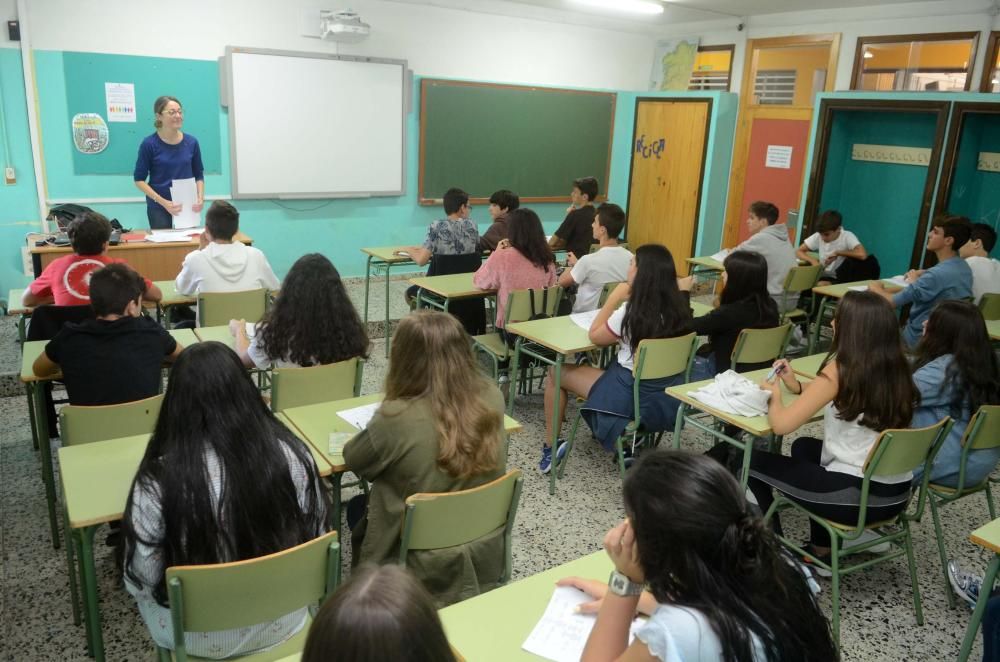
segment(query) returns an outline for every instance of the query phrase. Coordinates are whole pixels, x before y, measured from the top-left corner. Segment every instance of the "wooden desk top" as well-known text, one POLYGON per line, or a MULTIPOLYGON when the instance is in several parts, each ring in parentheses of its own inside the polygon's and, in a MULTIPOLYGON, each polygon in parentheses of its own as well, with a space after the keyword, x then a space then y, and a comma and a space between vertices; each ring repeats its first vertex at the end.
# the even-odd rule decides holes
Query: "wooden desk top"
POLYGON ((193 330, 195 334, 201 342, 214 341, 222 342, 231 348, 235 349, 235 339, 230 330, 228 325, 222 325, 210 327, 200 327, 193 330))
MULTIPOLYGON (((756 436, 766 436, 771 434, 772 430, 767 416, 743 417, 720 411, 692 397, 690 393, 714 381, 710 379, 691 383, 668 387, 666 393, 700 411, 706 412, 716 418, 732 424, 749 433, 756 436)), ((763 381, 771 369, 762 369, 742 374, 755 383, 763 381)), ((793 394, 782 388, 782 401, 787 407, 798 398, 799 394, 793 394)), ((810 420, 816 420, 822 416, 822 410, 816 412, 810 420)))
POLYGON ((277 412, 274 416, 281 422, 300 439, 302 440, 311 453, 316 464, 320 477, 326 477, 332 474, 332 470, 330 464, 320 451, 314 446, 308 440, 288 418, 283 412, 277 412))
POLYGON ((200 341, 192 329, 175 329, 169 331, 170 335, 180 344, 185 347, 196 344, 200 341))
POLYGON ((496 290, 484 290, 477 287, 473 284, 473 272, 436 276, 429 276, 417 277, 409 279, 409 283, 444 298, 453 299, 484 297, 494 295, 496 290))
MULTIPOLYGON (((195 248, 199 248, 199 239, 196 234, 192 240, 164 243, 157 243, 145 241, 139 241, 123 242, 117 245, 108 247, 109 253, 126 250, 141 249, 153 249, 166 246, 187 246, 195 248)), ((59 246, 44 246, 40 247, 31 245, 29 249, 30 253, 35 254, 64 253, 73 253, 71 245, 59 246)), ((253 243, 252 238, 238 231, 234 239, 248 245, 253 243)), ((135 230, 136 233, 149 234, 145 230, 135 230)))
POLYGON ((160 289, 163 296, 159 303, 161 307, 165 307, 175 305, 190 305, 196 303, 196 297, 192 296, 179 294, 176 289, 176 282, 173 280, 154 281, 154 284, 160 289))
POLYGON ((568 315, 549 318, 512 323, 507 326, 507 331, 523 337, 527 340, 539 344, 560 354, 566 355, 593 350, 598 347, 589 339, 588 330, 577 325, 568 315))
POLYGON ((691 301, 690 306, 693 317, 699 317, 705 315, 713 310, 712 306, 703 303, 691 301))
POLYGON ((439 612, 449 642, 466 659, 478 662, 504 662, 518 660, 537 660, 542 659, 520 648, 543 614, 552 594, 557 580, 564 577, 574 576, 605 581, 614 567, 604 551, 599 551, 442 609, 439 612))
POLYGON ((828 353, 824 352, 794 359, 789 362, 794 372, 799 375, 812 379, 818 374, 820 366, 828 353))
POLYGON ((709 256, 701 256, 699 257, 694 257, 686 258, 686 262, 692 265, 700 267, 704 269, 715 271, 724 271, 723 263, 709 256))
POLYGON ((986 322, 988 332, 990 336, 991 340, 1000 341, 1000 320, 991 320, 986 322))
POLYGON ((974 543, 984 547, 996 553, 1000 554, 1000 517, 973 531, 970 536, 970 540, 974 543))
POLYGON ((396 255, 394 251, 407 249, 407 246, 388 246, 386 247, 372 247, 362 248, 361 251, 380 262, 392 264, 414 263, 410 257, 396 255))
POLYGON ((7 300, 7 315, 14 315, 31 314, 32 308, 22 305, 22 299, 25 288, 18 289, 10 289, 7 300))
MULTIPOLYGON (((817 286, 812 289, 813 293, 817 295, 840 299, 853 287, 866 286, 873 282, 872 280, 859 281, 822 286, 817 286)), ((888 291, 893 292, 902 290, 889 280, 883 280, 881 281, 888 291)))
POLYGON ((134 477, 146 449, 150 434, 134 436, 60 448, 58 453, 63 495, 72 529, 90 526, 121 519, 134 477))

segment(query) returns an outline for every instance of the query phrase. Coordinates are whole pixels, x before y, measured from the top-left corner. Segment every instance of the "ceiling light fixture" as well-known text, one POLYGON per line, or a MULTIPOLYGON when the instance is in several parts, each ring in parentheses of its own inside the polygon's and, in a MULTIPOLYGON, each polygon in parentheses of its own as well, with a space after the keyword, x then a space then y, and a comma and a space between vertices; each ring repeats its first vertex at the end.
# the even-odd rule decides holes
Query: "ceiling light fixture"
POLYGON ((616 10, 620 11, 653 15, 658 14, 662 14, 664 10, 663 4, 657 0, 573 0, 577 3, 604 9, 616 10))

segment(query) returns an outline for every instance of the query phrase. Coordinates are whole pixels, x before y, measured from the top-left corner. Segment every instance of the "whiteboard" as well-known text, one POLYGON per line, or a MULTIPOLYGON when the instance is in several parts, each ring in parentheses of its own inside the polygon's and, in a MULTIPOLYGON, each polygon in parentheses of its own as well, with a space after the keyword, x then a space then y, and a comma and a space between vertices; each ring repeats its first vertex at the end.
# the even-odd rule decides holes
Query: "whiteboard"
POLYGON ((406 61, 322 54, 227 47, 223 99, 228 107, 232 172, 232 194, 234 198, 301 198, 399 196, 404 192, 406 90, 406 61))

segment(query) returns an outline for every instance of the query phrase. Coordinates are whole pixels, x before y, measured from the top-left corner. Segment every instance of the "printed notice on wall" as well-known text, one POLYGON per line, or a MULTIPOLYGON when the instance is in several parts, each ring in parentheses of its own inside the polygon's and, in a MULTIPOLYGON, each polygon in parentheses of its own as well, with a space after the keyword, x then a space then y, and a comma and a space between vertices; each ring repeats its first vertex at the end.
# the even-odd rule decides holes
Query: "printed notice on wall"
POLYGON ((771 168, 790 169, 793 150, 793 146, 772 145, 768 145, 766 154, 765 167, 771 168))
POLYGON ((136 113, 134 83, 119 83, 105 82, 107 117, 107 122, 136 122, 136 113))

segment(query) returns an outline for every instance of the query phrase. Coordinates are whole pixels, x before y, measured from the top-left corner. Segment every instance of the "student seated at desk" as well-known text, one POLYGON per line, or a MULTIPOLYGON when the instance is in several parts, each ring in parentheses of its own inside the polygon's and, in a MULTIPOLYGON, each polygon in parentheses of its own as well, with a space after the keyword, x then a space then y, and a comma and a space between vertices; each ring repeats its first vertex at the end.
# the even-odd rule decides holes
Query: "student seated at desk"
MULTIPOLYGON (((496 290, 496 313, 495 326, 508 343, 512 342, 504 330, 506 307, 510 293, 515 290, 526 289, 543 289, 554 285, 556 281, 554 257, 546 241, 541 221, 535 212, 529 209, 518 209, 508 215, 508 238, 500 242, 497 248, 473 276, 473 282, 476 287, 486 290, 496 290)), ((536 302, 541 309, 542 301, 536 302)))
POLYGON ((304 367, 335 363, 355 357, 367 358, 369 343, 365 329, 348 295, 338 271, 324 255, 313 253, 299 258, 287 274, 281 291, 263 318, 257 325, 252 339, 247 336, 245 320, 230 320, 230 329, 236 340, 236 350, 245 366, 264 370, 272 367, 304 367))
MULTIPOLYGON (((767 263, 761 254, 747 251, 733 251, 724 260, 722 277, 723 289, 719 299, 719 306, 706 314, 692 319, 691 330, 698 334, 708 336, 708 343, 699 347, 689 381, 698 381, 711 378, 730 369, 732 354, 739 335, 745 329, 778 327, 779 321, 777 307, 767 291, 767 263)), ((693 281, 693 275, 678 280, 678 287, 689 296, 693 281)), ((740 371, 758 369, 757 365, 741 365, 740 371)))
POLYGON ((182 295, 195 296, 200 293, 231 292, 261 289, 278 290, 279 282, 265 256, 260 250, 233 239, 239 230, 239 211, 228 202, 218 200, 213 202, 206 214, 205 229, 200 238, 201 248, 187 255, 175 283, 177 292, 182 295))
MULTIPOLYGON (((442 312, 420 310, 402 319, 394 335, 385 387, 385 399, 367 426, 345 445, 343 457, 351 471, 373 484, 366 504, 362 494, 349 503, 347 517, 352 529, 353 564, 397 562, 406 500, 413 493, 455 491, 476 487, 498 478, 503 472, 501 453, 504 400, 498 388, 482 374, 474 359, 469 338, 456 318, 442 312)), ((495 536, 453 549, 410 551, 407 565, 434 596, 439 608, 497 587, 504 564, 503 531, 495 536)))
MULTIPOLYGON (((174 642, 165 579, 165 568, 181 565, 222 563, 254 558, 282 551, 309 541, 326 532, 327 495, 309 449, 269 411, 252 380, 234 352, 217 341, 194 344, 181 354, 172 371, 157 423, 131 487, 123 521, 125 587, 136 599, 140 613, 156 645, 173 650, 174 642)), ((187 654, 216 659, 244 655, 276 645, 296 634, 307 622, 307 607, 273 621, 239 629, 204 633, 185 632, 187 654)))
MULTIPOLYGON (((424 266, 436 255, 466 255, 476 253, 479 237, 476 225, 469 217, 471 210, 468 193, 460 189, 451 187, 444 195, 443 206, 446 217, 432 223, 429 227, 423 244, 419 246, 410 246, 396 252, 397 256, 406 253, 418 266, 424 266)), ((418 286, 410 286, 405 293, 407 301, 411 302, 416 298, 418 286)))
MULTIPOLYGON (((930 478, 931 482, 953 487, 957 485, 961 451, 961 441, 972 415, 981 405, 1000 405, 1000 365, 992 347, 983 317, 975 305, 962 301, 943 301, 936 306, 925 323, 924 333, 915 351, 917 357, 913 377, 920 394, 920 404, 914 411, 912 427, 917 428, 933 425, 946 416, 953 417, 953 426, 935 458, 930 478)), ((965 478, 965 487, 977 485, 988 477, 1000 460, 1000 448, 969 450, 965 478)))
POLYGON ((971 226, 970 240, 959 249, 959 254, 968 264, 972 272, 973 279, 972 286, 974 301, 978 305, 984 293, 1000 293, 1000 261, 989 256, 996 243, 997 233, 992 227, 984 223, 976 223, 971 226))
POLYGON ((581 658, 582 662, 617 660, 753 661, 836 660, 838 656, 828 622, 814 600, 805 577, 782 553, 778 542, 762 520, 749 509, 741 487, 723 467, 709 458, 683 451, 658 450, 641 459, 626 475, 623 492, 626 519, 606 533, 603 545, 615 568, 608 583, 575 577, 560 579, 558 585, 575 587, 598 599, 581 605, 581 611, 598 614, 581 658), (629 628, 637 611, 650 616, 629 645, 629 628))
POLYGON ((854 233, 842 228, 842 216, 837 210, 826 210, 820 214, 816 227, 817 231, 805 239, 796 251, 797 258, 813 265, 822 265, 821 284, 829 284, 837 281, 837 272, 846 259, 865 260, 869 255, 854 233), (818 260, 810 255, 809 252, 818 252, 819 256, 818 260))
MULTIPOLYGON (((74 254, 62 256, 52 261, 44 270, 24 291, 22 298, 23 306, 32 307, 53 303, 58 306, 86 305, 90 303, 89 286, 91 273, 107 265, 116 263, 125 264, 124 260, 113 258, 108 255, 108 244, 112 230, 110 223, 104 215, 91 211, 87 211, 69 224, 67 232, 74 254)), ((146 279, 143 300, 155 302, 162 298, 162 292, 150 281, 146 279)))
MULTIPOLYGON (((775 434, 784 435, 797 430, 821 409, 824 413, 824 440, 801 436, 791 445, 791 456, 755 451, 751 457, 749 485, 762 512, 767 512, 773 500, 772 488, 782 491, 788 498, 808 504, 813 513, 845 525, 857 524, 864 464, 880 432, 890 428, 908 428, 919 396, 910 374, 893 309, 879 296, 870 292, 848 291, 837 308, 833 321, 834 337, 830 351, 815 380, 806 385, 799 382, 785 358, 774 363, 787 390, 803 394, 788 407, 783 405, 778 381, 760 385, 771 392, 768 419, 775 434)), ((867 517, 870 523, 888 519, 904 510, 909 500, 912 472, 897 475, 872 477, 867 517)), ((830 542, 827 530, 810 519, 811 553, 820 559, 829 559, 830 542)), ((772 520, 777 532, 782 531, 777 515, 772 520)), ((816 572, 829 577, 829 573, 816 566, 816 572)))
POLYGON ((492 219, 492 223, 485 233, 479 237, 478 250, 482 252, 495 250, 501 240, 508 238, 508 215, 519 207, 520 203, 518 195, 506 189, 502 189, 494 193, 489 199, 489 213, 492 219))
POLYGON ((632 258, 632 253, 625 248, 620 246, 618 238, 625 224, 625 213, 618 205, 611 203, 602 203, 597 208, 591 228, 592 236, 598 244, 598 248, 593 252, 581 255, 570 252, 567 256, 567 269, 560 275, 558 284, 565 290, 577 285, 576 295, 572 308, 573 313, 592 311, 597 309, 604 286, 608 283, 625 281, 632 258))
MULTIPOLYGON (((689 304, 679 291, 673 257, 665 246, 647 243, 637 249, 626 280, 611 293, 590 327, 589 338, 595 345, 606 346, 618 343, 620 348, 615 359, 606 370, 584 365, 562 367, 560 384, 556 384, 551 368, 546 379, 544 397, 546 433, 538 470, 547 474, 553 465, 551 444, 554 408, 559 412, 560 428, 565 411, 567 394, 574 393, 588 399, 581 409, 582 416, 603 446, 610 451, 634 414, 633 391, 634 354, 641 340, 681 336, 690 332, 691 316, 689 304)), ((665 394, 664 389, 683 380, 682 374, 664 379, 643 381, 640 390, 641 419, 646 430, 672 429, 679 403, 665 394)), ((560 439, 556 450, 557 464, 565 454, 566 442, 560 439)))
POLYGON ((774 204, 764 201, 755 201, 748 209, 749 214, 746 222, 751 236, 732 250, 757 252, 765 258, 768 268, 768 291, 781 313, 796 307, 797 301, 795 297, 788 297, 788 302, 783 301, 784 283, 789 271, 797 265, 795 250, 789 240, 787 224, 779 222, 779 210, 774 204))
POLYGON ((176 358, 183 348, 170 334, 153 320, 142 315, 142 295, 145 290, 145 280, 125 264, 111 264, 92 273, 90 280, 90 299, 96 318, 77 323, 67 323, 34 362, 32 371, 38 376, 47 376, 61 371, 71 405, 111 405, 148 398, 160 392, 162 363, 176 358))
POLYGON ((549 241, 550 247, 555 250, 564 248, 578 258, 588 254, 593 241, 592 224, 596 211, 593 203, 599 192, 599 183, 595 177, 583 177, 574 181, 570 196, 571 204, 567 211, 567 215, 564 220, 549 241))
POLYGON ((372 565, 361 566, 322 606, 311 625, 301 662, 328 662, 340 660, 355 662, 453 662, 455 657, 449 644, 432 598, 412 573, 397 565, 372 565))

